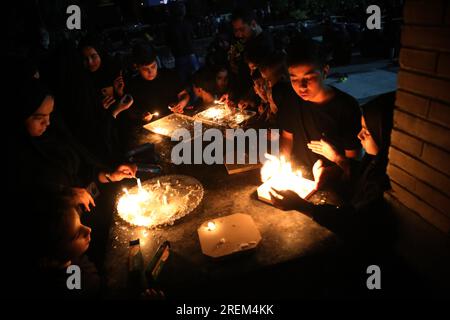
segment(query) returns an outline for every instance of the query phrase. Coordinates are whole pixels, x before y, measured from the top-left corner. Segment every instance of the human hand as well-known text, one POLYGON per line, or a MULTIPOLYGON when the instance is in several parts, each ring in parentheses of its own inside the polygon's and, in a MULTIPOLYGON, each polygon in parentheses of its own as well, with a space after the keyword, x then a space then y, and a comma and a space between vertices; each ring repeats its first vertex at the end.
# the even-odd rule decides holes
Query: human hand
POLYGON ((123 96, 124 92, 125 83, 124 82, 122 74, 122 71, 120 71, 120 73, 118 77, 114 80, 113 84, 114 90, 119 97, 123 96))
POLYGON ((307 144, 308 148, 315 153, 319 154, 323 156, 329 160, 333 162, 336 162, 338 158, 339 154, 334 146, 333 146, 324 140, 322 139, 319 141, 311 141, 311 142, 307 144))
POLYGON ((134 164, 122 164, 112 173, 110 174, 111 178, 111 180, 115 182, 120 181, 126 178, 134 178, 136 175, 137 170, 137 166, 134 164))
POLYGON ((307 201, 300 197, 298 194, 291 190, 279 190, 272 188, 269 192, 271 197, 271 201, 274 206, 283 210, 298 210, 302 211, 309 212, 312 205, 307 201))
POLYGON ((83 206, 86 211, 90 212, 90 205, 91 205, 95 207, 95 203, 93 198, 85 188, 71 188, 71 193, 69 196, 69 203, 74 206, 78 206, 79 205, 83 206))
POLYGON ((121 112, 126 110, 129 109, 134 102, 134 99, 129 95, 125 95, 124 98, 122 98, 117 106, 113 112, 113 117, 116 118, 121 112), (128 99, 126 98, 129 97, 128 99))
POLYGON ((325 168, 321 159, 318 159, 314 164, 312 170, 314 178, 316 185, 315 189, 317 190, 321 187, 322 187, 325 182, 325 176, 324 174, 325 168))
POLYGON ((105 96, 102 101, 102 105, 104 109, 108 109, 111 105, 115 103, 116 101, 113 96, 105 96))

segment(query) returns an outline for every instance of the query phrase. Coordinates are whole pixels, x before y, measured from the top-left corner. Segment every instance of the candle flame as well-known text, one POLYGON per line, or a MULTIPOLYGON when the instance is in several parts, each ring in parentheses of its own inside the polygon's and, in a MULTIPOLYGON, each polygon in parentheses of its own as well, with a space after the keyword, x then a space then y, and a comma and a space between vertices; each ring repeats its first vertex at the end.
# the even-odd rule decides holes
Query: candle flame
POLYGON ((270 192, 272 188, 279 190, 289 190, 293 191, 303 198, 307 197, 315 188, 315 184, 313 181, 303 178, 301 170, 294 171, 290 162, 283 156, 279 158, 270 154, 266 154, 267 161, 264 164, 261 170, 261 179, 264 183, 257 189, 258 196, 270 202, 270 192))
POLYGON ((213 221, 209 221, 207 224, 207 229, 210 231, 214 231, 216 229, 216 225, 213 221))

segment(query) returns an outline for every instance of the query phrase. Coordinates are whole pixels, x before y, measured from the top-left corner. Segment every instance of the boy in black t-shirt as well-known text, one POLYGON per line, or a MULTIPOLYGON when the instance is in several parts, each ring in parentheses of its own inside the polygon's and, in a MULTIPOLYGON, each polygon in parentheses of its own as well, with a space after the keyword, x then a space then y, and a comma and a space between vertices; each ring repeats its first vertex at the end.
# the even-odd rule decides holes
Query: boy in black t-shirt
MULTIPOLYGON (((281 153, 308 169, 312 168, 314 173, 334 172, 333 164, 325 158, 326 146, 333 145, 348 158, 358 158, 360 151, 360 145, 356 137, 360 129, 360 111, 357 101, 349 95, 331 86, 324 85, 324 81, 329 70, 329 66, 325 63, 325 57, 318 44, 310 41, 297 41, 292 44, 288 51, 287 63, 291 84, 296 94, 285 97, 286 107, 280 110, 279 120, 282 131, 281 138, 281 153), (313 153, 307 145, 312 143, 323 148, 313 153), (329 142, 329 144, 320 144, 321 140, 329 142)), ((329 174, 323 174, 318 184, 322 184, 329 174)))

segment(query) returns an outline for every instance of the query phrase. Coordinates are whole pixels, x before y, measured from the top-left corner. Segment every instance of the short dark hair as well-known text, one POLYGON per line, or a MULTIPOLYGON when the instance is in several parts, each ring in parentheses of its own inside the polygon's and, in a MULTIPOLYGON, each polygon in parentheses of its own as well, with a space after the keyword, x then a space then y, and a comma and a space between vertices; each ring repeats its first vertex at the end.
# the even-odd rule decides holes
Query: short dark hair
POLYGON ((324 67, 327 63, 326 55, 324 50, 322 46, 317 42, 309 39, 297 38, 291 44, 288 48, 287 53, 287 57, 286 61, 288 67, 305 64, 311 64, 316 66, 320 68, 324 67))
POLYGON ((139 44, 141 43, 134 45, 132 51, 132 62, 139 66, 148 65, 156 61, 157 60, 157 56, 156 52, 152 46, 145 44, 139 44))
POLYGON ((209 69, 204 67, 196 71, 192 76, 192 83, 195 87, 200 88, 212 94, 214 93, 215 85, 215 74, 209 69))
POLYGON ((252 21, 256 21, 256 16, 253 10, 249 8, 243 7, 239 7, 234 10, 231 17, 231 22, 233 22, 237 20, 241 20, 245 23, 250 25, 252 21))

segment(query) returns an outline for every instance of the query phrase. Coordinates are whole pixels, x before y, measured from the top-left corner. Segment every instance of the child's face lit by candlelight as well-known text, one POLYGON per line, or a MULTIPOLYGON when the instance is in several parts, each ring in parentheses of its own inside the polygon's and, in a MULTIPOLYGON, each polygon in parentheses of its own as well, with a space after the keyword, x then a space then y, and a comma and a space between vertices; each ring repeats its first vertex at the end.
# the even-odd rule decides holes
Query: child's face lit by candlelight
POLYGON ((91 47, 86 47, 82 49, 83 62, 84 60, 84 65, 90 72, 94 72, 98 70, 100 68, 101 64, 101 58, 95 48, 91 47))
POLYGON ((25 126, 30 136, 35 137, 41 136, 45 132, 47 128, 50 124, 50 116, 53 111, 54 105, 54 99, 50 96, 46 96, 38 109, 30 116, 25 120, 25 126))
POLYGON ((65 218, 65 228, 64 237, 61 243, 61 252, 65 259, 70 260, 74 259, 79 257, 86 252, 89 247, 90 240, 91 228, 86 226, 81 223, 79 215, 75 208, 70 208, 65 218))
POLYGON ((226 70, 220 70, 216 75, 216 85, 220 92, 224 92, 228 86, 228 71, 226 70))
POLYGON ((315 102, 320 93, 324 90, 324 85, 323 81, 330 67, 326 66, 321 70, 316 67, 316 66, 308 64, 292 65, 288 69, 290 77, 292 87, 299 97, 306 101, 310 101, 315 102))
POLYGON ((158 66, 156 61, 154 61, 154 62, 148 65, 140 65, 137 67, 140 74, 143 79, 149 81, 153 80, 157 77, 158 71, 158 66))

